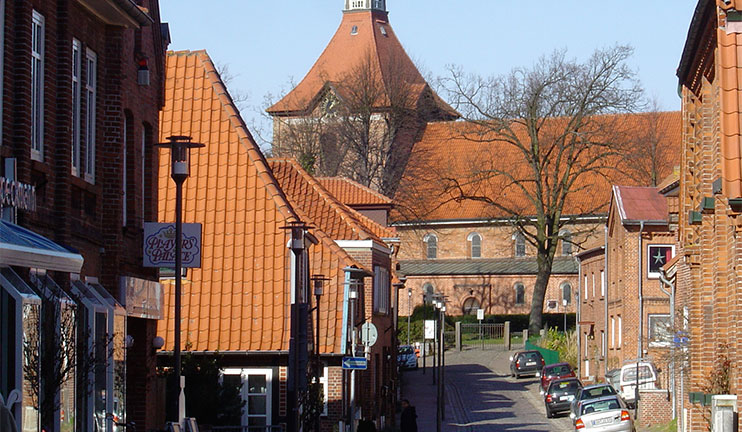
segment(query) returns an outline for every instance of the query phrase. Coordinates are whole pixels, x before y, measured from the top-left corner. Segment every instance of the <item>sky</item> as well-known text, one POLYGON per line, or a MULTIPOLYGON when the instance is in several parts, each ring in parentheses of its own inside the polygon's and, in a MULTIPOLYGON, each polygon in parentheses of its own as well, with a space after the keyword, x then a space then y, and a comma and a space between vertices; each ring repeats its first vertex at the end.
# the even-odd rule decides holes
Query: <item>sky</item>
MULTIPOLYGON (((637 72, 648 96, 655 98, 663 110, 680 110, 675 72, 679 63, 696 0, 637 0, 603 1, 572 0, 546 1, 511 0, 387 0, 390 24, 407 52, 427 78, 445 77, 449 65, 459 66, 466 72, 486 76, 506 74, 514 68, 531 66, 541 57, 559 49, 567 49, 568 56, 584 60, 595 50, 619 43, 634 46, 635 52, 629 63, 637 72)), ((217 67, 227 67, 231 76, 226 85, 232 95, 247 98, 240 105, 243 117, 256 138, 270 138, 270 122, 261 114, 267 106, 266 97, 275 102, 306 74, 334 34, 341 21, 344 0, 160 0, 161 20, 170 24, 171 50, 193 50, 206 49, 217 67)))

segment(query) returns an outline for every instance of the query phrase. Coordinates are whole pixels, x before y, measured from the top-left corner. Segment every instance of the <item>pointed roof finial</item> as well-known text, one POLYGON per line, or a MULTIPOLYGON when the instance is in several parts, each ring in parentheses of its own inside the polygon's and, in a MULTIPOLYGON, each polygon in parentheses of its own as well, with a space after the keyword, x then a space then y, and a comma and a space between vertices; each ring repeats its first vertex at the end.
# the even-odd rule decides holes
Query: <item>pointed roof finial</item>
POLYGON ((363 10, 376 10, 386 12, 386 0, 344 0, 345 6, 344 11, 363 10))

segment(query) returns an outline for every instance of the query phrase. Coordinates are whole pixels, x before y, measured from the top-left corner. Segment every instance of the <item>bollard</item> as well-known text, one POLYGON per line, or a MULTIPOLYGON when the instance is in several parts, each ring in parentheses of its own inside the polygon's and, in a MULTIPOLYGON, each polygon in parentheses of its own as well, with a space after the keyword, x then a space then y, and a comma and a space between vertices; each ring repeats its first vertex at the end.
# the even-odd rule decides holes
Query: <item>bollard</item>
POLYGON ((461 322, 456 322, 455 325, 455 340, 456 348, 458 351, 462 351, 461 327, 461 322))
POLYGON ((525 348, 529 336, 528 331, 527 329, 524 329, 522 333, 523 343, 523 347, 525 348))
POLYGON ((505 321, 504 326, 504 346, 506 351, 510 351, 511 347, 510 334, 510 321, 505 321))

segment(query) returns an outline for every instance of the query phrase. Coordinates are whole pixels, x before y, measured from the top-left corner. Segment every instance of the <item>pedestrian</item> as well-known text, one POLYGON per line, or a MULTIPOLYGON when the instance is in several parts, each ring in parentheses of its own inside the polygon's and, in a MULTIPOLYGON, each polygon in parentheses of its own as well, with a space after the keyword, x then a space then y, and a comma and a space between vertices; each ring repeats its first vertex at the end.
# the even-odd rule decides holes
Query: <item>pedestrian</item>
POLYGON ((409 400, 405 399, 401 400, 402 410, 400 424, 400 432, 416 432, 418 431, 416 419, 417 417, 415 406, 411 406, 409 400))

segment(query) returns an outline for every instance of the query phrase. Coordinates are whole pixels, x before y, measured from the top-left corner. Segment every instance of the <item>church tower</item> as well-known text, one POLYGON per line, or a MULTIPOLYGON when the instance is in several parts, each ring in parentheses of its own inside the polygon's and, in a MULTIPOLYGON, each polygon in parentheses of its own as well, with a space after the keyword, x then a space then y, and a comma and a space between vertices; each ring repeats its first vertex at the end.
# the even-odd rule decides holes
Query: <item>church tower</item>
POLYGON ((325 176, 344 176, 389 196, 393 195, 416 139, 427 122, 456 119, 459 114, 435 94, 408 56, 390 25, 385 0, 343 0, 344 8, 340 25, 321 55, 298 85, 266 111, 273 117, 273 155, 283 157, 294 156, 309 173, 325 176))

